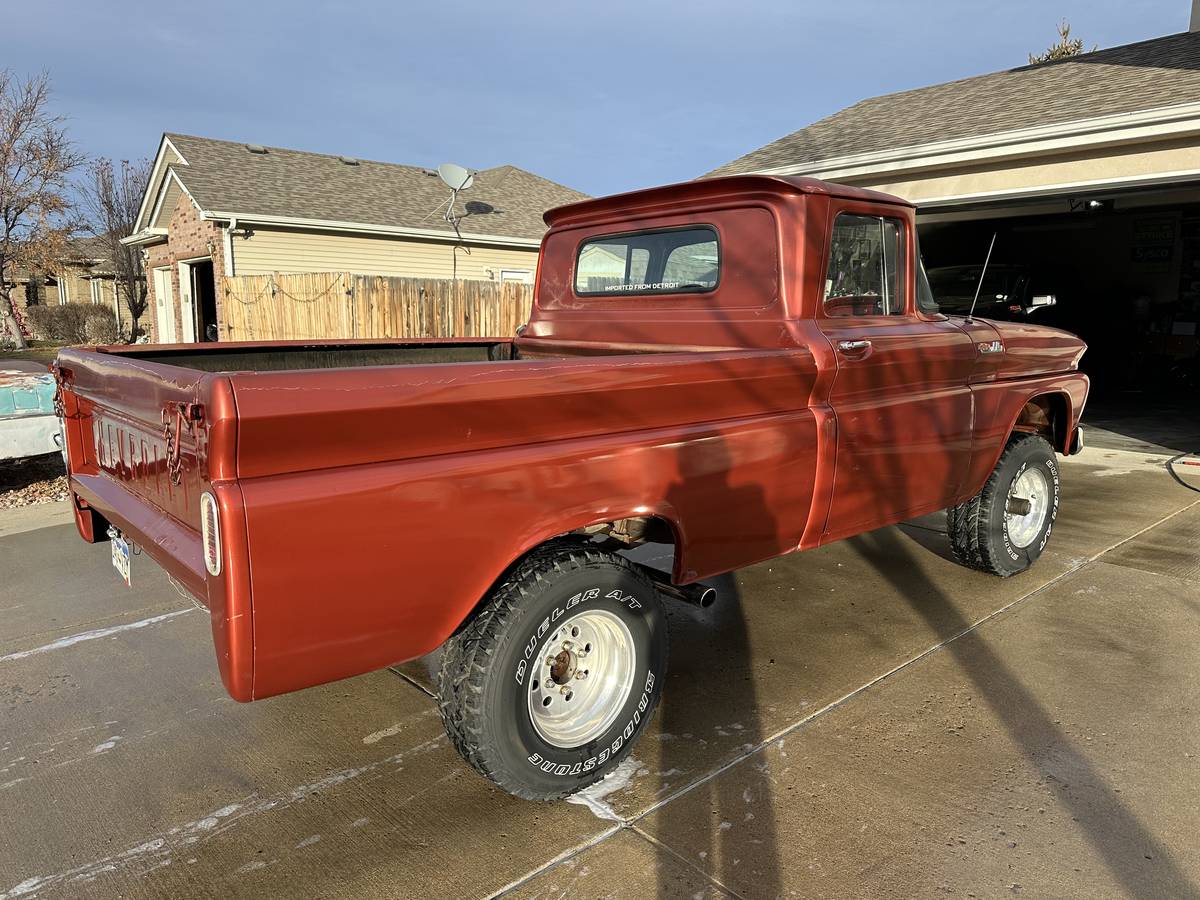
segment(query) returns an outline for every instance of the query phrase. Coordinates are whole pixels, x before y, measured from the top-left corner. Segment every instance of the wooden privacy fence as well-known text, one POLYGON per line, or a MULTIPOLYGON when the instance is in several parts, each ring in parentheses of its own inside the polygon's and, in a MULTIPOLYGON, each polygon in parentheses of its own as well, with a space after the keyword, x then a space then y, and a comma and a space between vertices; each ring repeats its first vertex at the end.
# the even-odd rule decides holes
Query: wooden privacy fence
POLYGON ((341 273, 224 276, 220 329, 222 340, 270 340, 347 338, 480 337, 511 337, 528 319, 532 302, 533 286, 511 281, 502 283, 470 280, 442 280, 341 273))

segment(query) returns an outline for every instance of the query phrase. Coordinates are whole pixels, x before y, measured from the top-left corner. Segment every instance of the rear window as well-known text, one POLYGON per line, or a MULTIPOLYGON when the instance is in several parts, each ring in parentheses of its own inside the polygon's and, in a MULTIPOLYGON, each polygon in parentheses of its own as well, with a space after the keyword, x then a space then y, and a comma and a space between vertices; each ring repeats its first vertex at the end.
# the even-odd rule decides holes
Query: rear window
POLYGON ((709 292, 716 288, 720 279, 720 248, 717 233, 710 225, 603 236, 590 239, 580 245, 575 268, 575 292, 582 296, 617 296, 709 292))

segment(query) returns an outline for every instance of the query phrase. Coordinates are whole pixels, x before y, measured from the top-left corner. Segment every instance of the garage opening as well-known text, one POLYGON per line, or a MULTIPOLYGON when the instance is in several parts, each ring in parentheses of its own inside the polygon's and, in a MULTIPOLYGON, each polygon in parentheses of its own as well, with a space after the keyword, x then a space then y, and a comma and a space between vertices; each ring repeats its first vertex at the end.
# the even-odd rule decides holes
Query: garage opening
POLYGON ((1119 447, 1189 450, 1200 449, 1200 359, 1197 333, 1200 321, 1200 194, 1195 187, 1048 197, 921 211, 919 218, 922 251, 935 295, 947 313, 964 314, 972 299, 992 235, 997 238, 976 315, 1060 327, 1079 335, 1090 345, 1080 367, 1092 378, 1092 393, 1084 420, 1119 447))

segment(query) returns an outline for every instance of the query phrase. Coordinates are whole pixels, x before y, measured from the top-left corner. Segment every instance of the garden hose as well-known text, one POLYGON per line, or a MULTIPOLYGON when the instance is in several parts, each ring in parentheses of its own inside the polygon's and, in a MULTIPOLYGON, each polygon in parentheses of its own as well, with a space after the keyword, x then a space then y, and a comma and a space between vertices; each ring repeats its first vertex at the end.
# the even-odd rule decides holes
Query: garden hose
POLYGON ((1166 466, 1173 479, 1182 486, 1193 491, 1200 492, 1200 487, 1188 483, 1176 472, 1174 468, 1176 464, 1200 467, 1200 451, 1194 451, 1181 453, 1167 461, 1166 466), (1188 457, 1196 457, 1192 459, 1184 459, 1188 457))

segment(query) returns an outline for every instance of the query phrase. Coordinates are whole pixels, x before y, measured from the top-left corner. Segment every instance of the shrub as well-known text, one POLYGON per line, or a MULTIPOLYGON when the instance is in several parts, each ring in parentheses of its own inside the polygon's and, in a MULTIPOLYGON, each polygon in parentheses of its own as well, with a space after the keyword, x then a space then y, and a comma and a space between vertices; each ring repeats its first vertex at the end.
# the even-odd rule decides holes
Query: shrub
POLYGON ((26 321, 30 329, 32 337, 39 340, 52 340, 51 335, 53 328, 53 314, 56 307, 40 305, 35 305, 26 308, 25 313, 26 321))
POLYGON ((87 317, 89 306, 74 302, 51 307, 50 339, 69 344, 81 344, 87 342, 87 317))
POLYGON ((91 305, 85 307, 84 318, 86 341, 90 343, 103 344, 112 344, 118 342, 120 335, 114 311, 106 306, 91 305))
POLYGON ((78 303, 29 306, 25 311, 27 321, 34 337, 40 340, 54 341, 66 344, 114 344, 122 339, 114 311, 106 306, 78 303))

